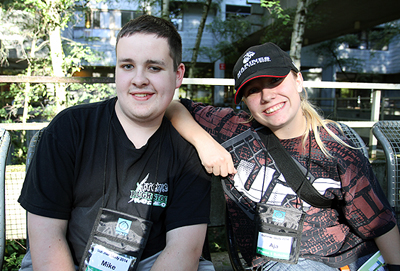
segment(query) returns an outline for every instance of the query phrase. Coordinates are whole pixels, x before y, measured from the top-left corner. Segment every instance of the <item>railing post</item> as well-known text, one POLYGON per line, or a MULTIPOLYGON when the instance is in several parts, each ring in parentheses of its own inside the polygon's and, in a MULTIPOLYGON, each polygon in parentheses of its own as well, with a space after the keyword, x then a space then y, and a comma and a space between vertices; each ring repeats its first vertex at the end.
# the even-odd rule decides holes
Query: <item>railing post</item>
MULTIPOLYGON (((380 120, 385 120, 385 102, 388 101, 389 101, 388 98, 383 97, 381 102, 382 104, 381 108, 380 109, 380 120)), ((387 115, 394 114, 394 112, 390 112, 389 110, 389 114, 387 115)), ((388 109, 390 110, 390 108, 388 109)))
POLYGON ((335 95, 334 100, 334 102, 333 115, 336 120, 337 118, 337 111, 338 99, 335 95))
MULTIPOLYGON (((372 98, 371 117, 371 121, 375 122, 379 121, 380 110, 381 96, 381 90, 378 90, 372 89, 372 98)), ((370 131, 369 147, 370 155, 371 158, 376 158, 377 140, 373 135, 372 132, 372 128, 370 131)))

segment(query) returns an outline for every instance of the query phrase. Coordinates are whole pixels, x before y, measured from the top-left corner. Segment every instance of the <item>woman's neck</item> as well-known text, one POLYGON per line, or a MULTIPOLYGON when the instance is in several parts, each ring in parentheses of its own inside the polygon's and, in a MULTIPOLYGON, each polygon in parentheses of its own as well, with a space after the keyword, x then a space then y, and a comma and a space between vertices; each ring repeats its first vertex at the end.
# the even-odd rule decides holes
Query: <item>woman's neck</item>
POLYGON ((308 131, 308 126, 306 118, 303 114, 301 117, 292 121, 290 124, 287 124, 283 127, 276 129, 271 129, 274 134, 280 139, 288 139, 295 138, 301 136, 308 131))

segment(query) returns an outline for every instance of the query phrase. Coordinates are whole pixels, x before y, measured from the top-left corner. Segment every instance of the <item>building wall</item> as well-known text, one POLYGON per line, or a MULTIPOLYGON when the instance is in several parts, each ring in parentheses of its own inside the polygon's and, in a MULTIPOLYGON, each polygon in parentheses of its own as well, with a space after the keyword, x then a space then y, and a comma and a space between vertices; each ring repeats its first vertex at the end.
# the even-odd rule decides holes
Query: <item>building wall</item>
MULTIPOLYGON (((100 27, 86 29, 85 22, 85 13, 77 11, 75 14, 75 23, 70 25, 64 29, 62 35, 67 38, 91 46, 93 49, 102 53, 101 60, 96 63, 85 63, 89 66, 114 67, 115 63, 115 48, 116 38, 121 26, 121 12, 141 9, 135 1, 122 1, 102 3, 92 2, 91 7, 101 12, 100 17, 100 27)), ((371 54, 371 51, 365 50, 344 48, 339 54, 343 57, 352 57, 364 60, 361 70, 355 70, 354 67, 345 67, 346 71, 351 72, 376 73, 387 75, 394 75, 400 73, 400 36, 389 45, 388 51, 376 51, 371 54)), ((194 1, 185 2, 189 7, 183 11, 182 23, 183 27, 179 32, 181 34, 183 42, 183 62, 190 62, 199 24, 203 10, 203 5, 194 1)), ((311 68, 326 68, 327 59, 320 55, 316 55, 314 49, 316 45, 303 47, 302 54, 302 67, 311 68)), ((251 6, 251 1, 241 0, 223 0, 211 9, 207 19, 207 24, 211 23, 217 16, 225 20, 226 14, 225 9, 226 5, 247 6, 251 6)), ((205 28, 203 34, 201 46, 213 48, 217 43, 215 37, 205 28)), ((17 38, 11 36, 11 34, 5 35, 3 30, 2 40, 9 40, 16 39, 14 43, 15 48, 10 48, 10 56, 17 58, 22 57, 21 50, 18 49, 17 38)), ((197 61, 201 63, 210 63, 210 61, 206 56, 199 54, 197 61)), ((282 0, 282 5, 290 6, 294 0, 282 0)), ((152 10, 152 14, 159 15, 160 11, 160 7, 156 7, 152 10)), ((216 77, 223 77, 223 73, 217 73, 216 77)), ((328 78, 335 78, 335 76, 328 76, 328 78)), ((337 68, 332 72, 338 72, 337 68)), ((6 27, 11 29, 11 25, 6 27)), ((255 0, 258 4, 259 0, 255 0)))
POLYGON ((389 46, 390 53, 389 58, 389 66, 388 71, 389 69, 390 73, 400 73, 400 36, 396 38, 395 38, 389 46))
MULTIPOLYGON (((100 66, 111 66, 115 65, 115 49, 116 37, 121 26, 120 20, 121 14, 121 10, 139 10, 138 4, 127 3, 122 1, 108 5, 97 3, 91 4, 91 8, 102 12, 101 17, 100 28, 93 28, 87 29, 85 26, 85 15, 81 12, 76 12, 76 22, 68 26, 63 32, 64 37, 89 45, 95 50, 102 52, 104 55, 99 63, 90 63, 91 65, 100 66)), ((203 11, 203 5, 196 2, 186 2, 187 8, 183 10, 182 27, 178 32, 181 34, 183 43, 183 62, 190 62, 192 57, 192 50, 195 44, 198 29, 203 11)), ((213 48, 216 44, 215 37, 205 27, 204 29, 200 46, 213 48)), ((206 21, 206 25, 212 22, 216 16, 220 16, 225 19, 224 9, 214 5, 210 10, 206 21)), ((222 1, 220 5, 225 6, 226 4, 235 5, 242 5, 249 6, 245 0, 229 0, 227 1, 222 1)), ((197 62, 210 63, 210 59, 206 56, 199 54, 197 62)), ((155 7, 151 13, 155 15, 160 13, 159 8, 155 7)))
MULTIPOLYGON (((192 4, 188 9, 184 10, 183 15, 183 29, 179 32, 182 38, 183 52, 183 62, 190 62, 192 57, 192 51, 194 47, 197 35, 198 29, 203 11, 203 5, 196 4, 192 4)), ((215 40, 212 34, 205 27, 203 31, 200 47, 208 47, 212 48, 215 44, 215 40)), ((215 8, 211 8, 207 17, 206 25, 212 22, 216 16, 216 12, 215 8)), ((197 61, 202 62, 208 63, 211 61, 209 59, 199 54, 197 61)))
MULTIPOLYGON (((387 74, 396 74, 400 73, 400 36, 391 42, 388 47, 388 50, 376 50, 376 51, 364 49, 351 49, 344 45, 340 47, 344 47, 338 51, 341 58, 354 58, 360 60, 361 66, 357 67, 347 66, 343 67, 346 72, 352 73, 364 73, 387 74)), ((315 68, 326 68, 327 63, 332 60, 321 54, 317 54, 315 48, 321 44, 316 44, 314 45, 306 46, 302 48, 301 59, 301 63, 302 67, 315 68)), ((332 71, 335 72, 340 72, 339 66, 332 71)))

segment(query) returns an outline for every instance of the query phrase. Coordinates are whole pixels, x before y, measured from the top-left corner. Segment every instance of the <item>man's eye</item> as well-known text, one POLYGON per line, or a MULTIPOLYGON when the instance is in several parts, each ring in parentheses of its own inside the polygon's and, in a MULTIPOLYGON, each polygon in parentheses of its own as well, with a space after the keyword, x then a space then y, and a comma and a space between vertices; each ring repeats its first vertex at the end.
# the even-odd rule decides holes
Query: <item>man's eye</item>
POLYGON ((151 66, 150 69, 152 71, 159 71, 162 69, 159 67, 155 66, 151 66))
POLYGON ((133 68, 133 65, 131 64, 126 64, 122 66, 123 69, 128 70, 129 70, 133 68))

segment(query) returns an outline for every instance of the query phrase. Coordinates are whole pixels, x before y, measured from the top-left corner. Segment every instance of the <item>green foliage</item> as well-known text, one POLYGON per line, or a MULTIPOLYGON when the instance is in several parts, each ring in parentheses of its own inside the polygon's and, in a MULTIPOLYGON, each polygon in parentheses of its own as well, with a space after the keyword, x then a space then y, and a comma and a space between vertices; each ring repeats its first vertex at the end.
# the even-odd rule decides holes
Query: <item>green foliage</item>
MULTIPOLYGON (((224 21, 216 17, 213 22, 207 25, 207 31, 211 32, 218 43, 214 48, 200 48, 200 54, 209 58, 211 62, 224 58, 224 63, 234 63, 242 52, 238 52, 239 45, 248 38, 249 32, 251 28, 251 21, 240 15, 230 16, 224 21)), ((263 21, 272 20, 273 24, 265 28, 263 32, 263 36, 261 43, 268 42, 266 41, 273 42, 281 46, 286 45, 287 37, 291 36, 293 20, 295 12, 295 8, 283 10, 280 4, 280 1, 274 1, 262 0, 261 5, 269 10, 269 14, 265 15, 260 23, 262 24, 263 21)))
POLYGON ((213 104, 213 99, 211 94, 205 97, 197 98, 193 98, 193 101, 202 103, 207 104, 213 104))
MULTIPOLYGON (((29 92, 30 102, 28 110, 29 118, 45 121, 49 121, 57 114, 55 101, 52 88, 54 84, 31 84, 31 91, 29 92)), ((109 84, 69 84, 67 87, 67 96, 66 107, 68 107, 80 104, 101 101, 115 96, 115 89, 109 84)), ((21 122, 21 114, 24 104, 24 99, 23 92, 25 83, 21 83, 17 84, 12 84, 9 92, 3 92, 0 95, 6 98, 13 97, 13 105, 7 105, 0 110, 0 116, 3 120, 3 122, 21 122)))
POLYGON ((12 154, 11 153, 12 164, 17 165, 22 165, 26 163, 27 154, 28 150, 28 143, 26 140, 26 131, 22 131, 14 130, 15 131, 10 131, 11 138, 11 142, 14 146, 14 150, 12 154))
POLYGON ((79 43, 69 40, 63 42, 63 50, 65 55, 64 60, 63 67, 67 76, 72 76, 75 72, 80 71, 83 67, 82 63, 93 63, 99 61, 101 57, 99 56, 102 54, 93 50, 89 47, 79 43))
MULTIPOLYGON (((65 27, 73 18, 75 8, 86 9, 81 6, 75 6, 78 2, 74 0, 56 0, 52 1, 32 0, 9 1, 5 6, 8 10, 2 10, 0 18, 3 24, 7 23, 10 27, 5 30, 9 36, 16 35, 23 38, 19 41, 14 41, 13 45, 19 49, 24 55, 27 67, 20 75, 35 76, 53 76, 53 69, 50 53, 52 49, 49 42, 50 33, 57 27, 65 27)), ((0 116, 3 122, 24 122, 28 119, 35 119, 36 121, 51 120, 59 110, 59 105, 56 99, 56 84, 22 83, 10 85, 10 91, 1 93, 3 101, 7 103, 0 111, 0 116), (27 113, 26 119, 22 112, 27 113)), ((83 64, 94 63, 100 59, 100 55, 86 45, 77 43, 71 40, 63 39, 61 44, 62 48, 63 62, 57 64, 61 65, 64 76, 69 77, 83 68, 83 64)), ((90 85, 65 85, 67 89, 66 100, 64 106, 68 107, 77 104, 102 100, 114 95, 114 90, 107 84, 94 86, 90 85)), ((26 145, 24 133, 15 133, 12 142, 17 151, 13 153, 13 160, 17 163, 24 163, 26 155, 26 145)), ((86 1, 78 3, 85 6, 86 1)))
MULTIPOLYGON (((7 121, 12 120, 18 122, 22 121, 21 113, 26 105, 28 108, 28 118, 39 118, 43 120, 50 120, 56 113, 56 106, 54 84, 43 84, 33 83, 29 84, 29 90, 26 83, 20 83, 16 84, 12 84, 9 92, 1 93, 3 99, 8 101, 12 100, 12 104, 9 104, 0 111, 0 116, 7 121)), ((28 67, 21 75, 40 76, 48 76, 52 75, 52 70, 51 59, 49 55, 50 50, 49 43, 45 40, 40 39, 41 35, 47 36, 48 32, 46 32, 34 37, 24 35, 25 40, 22 50, 26 52, 28 67), (33 58, 28 56, 31 48, 31 43, 37 41, 36 47, 38 51, 39 55, 35 54, 33 58)), ((100 60, 100 55, 87 46, 75 42, 70 40, 63 40, 62 43, 64 56, 62 66, 65 75, 70 77, 74 73, 82 69, 83 63, 92 63, 100 60)), ((31 14, 34 19, 35 24, 40 24, 43 20, 43 11, 38 18, 36 13, 31 14)), ((72 6, 73 1, 60 1, 58 7, 72 6)), ((37 12, 32 10, 33 0, 30 0, 26 6, 25 11, 37 12)), ((68 101, 68 105, 74 105, 74 102, 68 101)), ((13 18, 13 11, 8 14, 13 18)), ((18 7, 18 2, 16 2, 14 8, 18 7)), ((98 89, 104 90, 104 87, 98 89)), ((96 96, 99 96, 97 92, 96 96)))
POLYGON ((288 40, 290 43, 290 39, 287 37, 291 37, 292 29, 292 24, 284 24, 281 19, 275 19, 273 24, 270 25, 264 29, 263 35, 260 43, 271 42, 275 43, 276 44, 281 47, 287 46, 287 44, 288 40))
POLYGON ((226 233, 226 231, 224 226, 220 226, 218 227, 209 227, 208 230, 209 245, 210 251, 211 253, 218 252, 227 251, 227 243, 225 231, 226 233))
POLYGON ((3 266, 3 271, 15 271, 19 270, 21 262, 26 252, 26 242, 25 238, 20 240, 6 240, 5 248, 5 252, 3 266))
POLYGON ((272 15, 278 19, 282 21, 280 22, 284 25, 287 25, 291 20, 291 16, 288 14, 286 12, 281 6, 279 1, 265 0, 261 0, 261 6, 267 8, 271 15, 272 15))
POLYGON ((70 84, 69 88, 67 100, 68 106, 76 105, 85 103, 89 103, 102 101, 110 98, 111 97, 115 96, 115 90, 108 84, 70 84))
POLYGON ((5 47, 3 42, 1 42, 0 45, 0 66, 7 65, 8 65, 8 61, 7 56, 8 58, 8 52, 6 48, 5 47))
POLYGON ((64 28, 70 20, 74 10, 77 2, 74 0, 56 0, 52 1, 32 0, 25 0, 21 1, 16 1, 14 7, 16 9, 20 9, 31 14, 36 14, 39 19, 39 26, 47 31, 51 31, 57 26, 64 28))
POLYGON ((225 63, 234 63, 241 52, 238 52, 236 44, 241 42, 247 37, 251 23, 238 14, 234 16, 230 16, 227 20, 222 20, 219 18, 215 18, 212 23, 208 24, 206 27, 207 31, 211 32, 218 43, 214 48, 200 48, 199 54, 200 54, 209 58, 210 62, 214 62, 219 59, 224 58, 225 63))
POLYGON ((400 34, 400 21, 394 21, 396 22, 391 22, 386 24, 381 28, 376 28, 369 31, 368 32, 368 48, 374 50, 381 50, 386 48, 393 39, 394 38, 399 36, 400 34))
POLYGON ((271 42, 275 43, 279 46, 284 47, 290 44, 286 44, 291 40, 287 37, 291 37, 293 29, 293 21, 295 17, 295 12, 296 12, 295 8, 288 8, 283 11, 279 12, 270 12, 269 16, 264 19, 270 19, 273 23, 264 28, 262 38, 260 43, 271 42))
POLYGON ((3 120, 3 122, 11 122, 18 112, 18 107, 13 106, 13 102, 14 98, 18 96, 19 90, 15 89, 15 84, 10 85, 10 91, 0 93, 1 99, 7 101, 11 101, 11 103, 7 103, 0 111, 0 116, 3 120))

